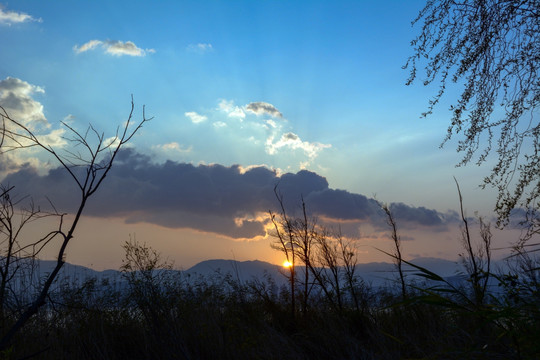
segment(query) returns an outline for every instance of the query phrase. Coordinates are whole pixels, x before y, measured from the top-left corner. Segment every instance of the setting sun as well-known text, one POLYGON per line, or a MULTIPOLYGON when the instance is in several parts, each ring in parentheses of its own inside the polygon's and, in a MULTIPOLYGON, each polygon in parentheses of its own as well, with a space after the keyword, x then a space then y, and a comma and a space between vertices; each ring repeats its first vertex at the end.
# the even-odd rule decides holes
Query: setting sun
POLYGON ((292 266, 293 265, 290 261, 286 260, 285 260, 282 265, 283 267, 288 268, 292 266))

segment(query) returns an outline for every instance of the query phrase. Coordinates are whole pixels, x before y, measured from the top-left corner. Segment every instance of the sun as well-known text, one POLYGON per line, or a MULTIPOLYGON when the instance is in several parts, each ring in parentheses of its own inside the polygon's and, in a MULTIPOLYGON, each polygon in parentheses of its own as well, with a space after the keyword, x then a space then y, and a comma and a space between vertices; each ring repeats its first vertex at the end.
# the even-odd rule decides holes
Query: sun
POLYGON ((286 260, 285 260, 282 265, 283 267, 288 268, 292 267, 293 264, 290 261, 286 260))

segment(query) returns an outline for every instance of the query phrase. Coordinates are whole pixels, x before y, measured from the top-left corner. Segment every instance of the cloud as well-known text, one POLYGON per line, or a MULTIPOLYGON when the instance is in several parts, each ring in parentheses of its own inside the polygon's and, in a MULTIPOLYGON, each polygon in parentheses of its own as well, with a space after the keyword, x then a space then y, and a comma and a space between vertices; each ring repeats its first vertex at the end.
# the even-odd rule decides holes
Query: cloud
POLYGON ((244 110, 240 107, 236 106, 232 100, 228 101, 223 99, 219 102, 218 107, 218 109, 223 112, 227 114, 228 117, 235 118, 242 120, 246 117, 244 110))
MULTIPOLYGON (((264 166, 243 167, 236 165, 228 167, 216 164, 210 165, 196 165, 169 161, 159 164, 154 163, 150 157, 136 152, 132 149, 125 149, 118 154, 117 160, 102 187, 91 200, 85 214, 101 217, 121 217, 131 223, 145 222, 173 228, 187 228, 220 234, 239 239, 264 236, 268 210, 278 210, 274 190, 275 185, 283 196, 285 207, 290 215, 299 214, 299 204, 302 196, 311 215, 339 222, 368 222, 382 226, 385 218, 376 201, 363 195, 330 188, 327 180, 316 173, 304 170, 298 172, 281 174, 264 166)), ((32 194, 38 205, 45 195, 52 200, 59 211, 74 211, 78 192, 72 180, 63 169, 54 169, 44 176, 40 176, 32 166, 28 165, 9 175, 4 181, 16 185, 19 195, 32 194)), ((396 220, 419 226, 441 227, 445 225, 444 219, 433 210, 395 204, 396 220)), ((80 171, 82 176, 84 169, 74 169, 80 171)), ((40 205, 47 206, 45 200, 40 205)))
POLYGON ((253 102, 241 107, 235 105, 233 100, 229 100, 221 99, 218 105, 218 110, 219 110, 225 113, 230 117, 242 119, 246 118, 246 111, 254 114, 258 116, 261 115, 267 114, 273 117, 277 117, 282 118, 282 114, 274 105, 264 102, 253 102))
POLYGON ((213 51, 213 47, 212 44, 208 43, 200 43, 196 44, 192 44, 188 45, 186 49, 191 52, 204 53, 213 51))
POLYGON ((282 141, 287 142, 299 142, 300 140, 300 139, 297 134, 291 133, 290 132, 285 134, 282 137, 282 141))
POLYGON ((414 221, 421 225, 431 225, 437 223, 442 223, 443 217, 437 211, 423 207, 420 207, 412 209, 408 206, 402 203, 392 203, 390 206, 390 210, 395 217, 405 221, 414 221))
POLYGON ((80 53, 95 49, 97 47, 102 45, 103 43, 102 41, 98 40, 91 40, 79 47, 76 44, 73 48, 76 53, 80 53))
POLYGON ((42 18, 35 18, 28 14, 22 12, 10 11, 5 11, 0 3, 0 25, 6 25, 10 26, 13 24, 28 22, 42 22, 42 18))
MULTIPOLYGON (((253 151, 267 159, 269 155, 274 159, 271 160, 274 165, 290 169, 306 169, 311 167, 323 150, 333 147, 326 143, 305 141, 300 135, 293 131, 292 124, 286 120, 275 106, 266 102, 253 102, 246 105, 237 105, 233 100, 219 99, 217 106, 211 116, 212 120, 211 124, 215 130, 215 134, 219 134, 219 141, 226 141, 233 147, 243 144, 248 145, 253 151), (264 114, 266 118, 261 120, 257 117, 264 114), (224 134, 225 129, 229 130, 224 134)), ((194 112, 184 113, 197 121, 201 115, 194 112)), ((249 157, 248 162, 256 161, 250 153, 244 157, 249 157)))
POLYGON ((72 48, 77 54, 88 51, 93 50, 99 47, 103 48, 105 52, 114 56, 122 56, 124 55, 140 57, 146 56, 147 53, 155 53, 155 49, 143 49, 136 46, 133 42, 129 41, 124 42, 116 40, 108 40, 104 41, 98 40, 91 40, 86 43, 80 46, 76 45, 72 48))
POLYGON ((266 150, 268 154, 273 155, 283 148, 287 148, 293 150, 301 149, 309 158, 311 160, 315 159, 322 150, 326 148, 330 148, 332 146, 329 144, 324 144, 316 142, 312 143, 306 141, 302 141, 298 135, 291 132, 283 133, 280 139, 274 142, 274 135, 269 136, 266 141, 266 150))
POLYGON ((129 41, 124 42, 118 41, 108 41, 104 44, 106 44, 106 52, 113 55, 118 56, 126 55, 133 56, 144 56, 148 53, 153 53, 156 51, 153 49, 148 49, 144 50, 136 46, 133 42, 129 41))
POLYGON ((68 114, 68 115, 64 117, 62 121, 65 123, 73 123, 76 118, 74 115, 70 114, 68 114))
POLYGON ((248 111, 252 112, 257 115, 260 115, 267 114, 273 117, 279 117, 281 118, 283 116, 281 112, 274 106, 271 104, 264 102, 253 102, 249 104, 248 104, 246 108, 248 111))
POLYGON ((44 89, 38 86, 30 84, 27 82, 17 78, 8 77, 0 82, 0 105, 2 105, 10 117, 20 122, 34 131, 38 127, 48 127, 49 125, 43 111, 43 107, 41 103, 33 99, 32 95, 45 93, 44 89))
POLYGON ((201 115, 195 112, 185 112, 184 115, 190 119, 195 124, 203 122, 207 120, 207 116, 201 115))
POLYGON ((225 122, 221 121, 217 121, 213 123, 213 126, 217 129, 222 128, 227 126, 227 124, 225 122))
POLYGON ((265 123, 271 128, 276 129, 278 126, 276 122, 270 119, 267 119, 265 123))
POLYGON ((48 133, 44 134, 37 134, 36 136, 43 145, 52 147, 57 149, 63 147, 67 144, 65 137, 64 138, 66 131, 64 128, 54 129, 48 133))
MULTIPOLYGON (((45 93, 44 89, 17 78, 8 77, 0 82, 0 104, 4 109, 7 115, 12 119, 30 130, 43 145, 58 148, 64 147, 67 143, 65 136, 66 128, 61 128, 53 129, 44 114, 43 109, 43 105, 33 97, 36 95, 45 93)), ((28 145, 28 142, 24 140, 24 137, 19 137, 17 142, 11 139, 4 139, 3 146, 4 153, 1 155, 0 162, 7 164, 0 171, 0 178, 11 172, 16 172, 19 167, 24 164, 30 164, 40 170, 42 173, 47 171, 50 167, 46 157, 41 153, 37 147, 31 147, 21 148, 21 145, 28 145)), ((10 122, 6 122, 5 126, 15 133, 26 135, 24 130, 10 122)))
POLYGON ((157 145, 152 148, 167 152, 172 152, 170 151, 184 153, 189 153, 193 150, 192 146, 186 147, 187 148, 182 147, 179 143, 175 142, 165 143, 167 144, 157 145))

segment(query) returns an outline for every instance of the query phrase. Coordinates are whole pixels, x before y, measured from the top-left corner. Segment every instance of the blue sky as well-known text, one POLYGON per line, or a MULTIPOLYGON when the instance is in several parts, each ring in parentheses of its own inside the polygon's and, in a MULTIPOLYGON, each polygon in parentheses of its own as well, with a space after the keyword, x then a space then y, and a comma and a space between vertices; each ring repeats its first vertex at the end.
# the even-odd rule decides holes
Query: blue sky
MULTIPOLYGON (((489 171, 489 166, 455 168, 460 159, 453 141, 440 150, 450 115, 444 102, 428 119, 419 118, 437 87, 405 86, 408 73, 401 68, 411 53, 410 42, 419 29, 410 26, 424 1, 159 1, 101 1, 83 2, 61 1, 17 1, 2 4, 0 16, 0 48, 0 102, 13 115, 34 116, 48 125, 43 130, 61 146, 60 120, 66 120, 82 130, 90 123, 112 136, 117 125, 126 119, 133 93, 138 117, 145 103, 147 115, 155 117, 130 144, 133 151, 124 164, 141 163, 158 173, 173 170, 163 165, 168 160, 178 164, 188 163, 213 181, 220 182, 206 166, 238 167, 234 178, 259 165, 277 174, 264 173, 265 179, 278 179, 282 174, 308 170, 314 175, 301 178, 316 182, 324 178, 328 185, 316 189, 338 196, 337 190, 344 190, 350 198, 359 195, 392 203, 404 203, 411 212, 426 208, 447 217, 458 205, 453 175, 459 180, 471 214, 476 210, 489 217, 494 201, 494 192, 477 188, 489 171)), ((230 248, 242 258, 264 258, 264 249, 270 253, 267 237, 244 238, 244 250, 231 232, 190 226, 188 221, 167 223, 159 212, 151 216, 162 218, 152 222, 142 208, 136 216, 123 209, 100 216, 99 209, 91 210, 92 221, 108 221, 106 228, 124 241, 130 233, 144 234, 151 227, 157 244, 186 264, 205 257, 180 251, 165 240, 173 228, 177 237, 205 238, 200 244, 220 244, 221 257, 230 258, 230 248), (259 250, 246 250, 257 241, 259 250)), ((456 257, 453 246, 437 254, 440 243, 423 244, 421 235, 412 235, 411 255, 456 257)), ((443 242, 456 236, 448 229, 423 228, 420 219, 404 225, 412 233, 445 233, 443 242)), ((43 171, 49 167, 37 154, 24 153, 10 160, 19 166, 27 160, 43 171)), ((362 217, 363 235, 383 231, 362 217)), ((264 208, 253 205, 248 212, 253 222, 264 208)), ((95 259, 74 257, 78 262, 96 264, 95 259)), ((185 208, 177 216, 192 219, 185 208)), ((314 203, 322 206, 322 197, 313 195, 314 203)), ((245 215, 238 204, 236 221, 245 215)), ((148 177, 148 182, 159 183, 158 177, 148 177)), ((458 91, 451 88, 448 100, 458 91)), ((135 192, 140 185, 129 183, 135 192)), ((323 215, 333 218, 330 210, 323 215)))

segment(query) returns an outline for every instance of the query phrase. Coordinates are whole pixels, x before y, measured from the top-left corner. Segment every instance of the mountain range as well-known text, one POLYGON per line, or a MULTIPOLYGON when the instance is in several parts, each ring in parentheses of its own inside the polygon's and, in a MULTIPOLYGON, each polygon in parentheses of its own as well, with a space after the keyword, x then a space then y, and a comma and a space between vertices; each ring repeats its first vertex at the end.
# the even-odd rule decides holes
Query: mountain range
MULTIPOLYGON (((287 270, 281 266, 257 260, 249 261, 242 261, 219 259, 214 259, 201 262, 186 270, 173 270, 184 276, 208 278, 219 274, 224 275, 229 274, 235 280, 244 282, 255 279, 264 280, 265 277, 271 277, 278 285, 287 284, 287 270)), ((393 263, 379 262, 357 264, 355 273, 367 283, 376 286, 388 285, 397 279, 396 267, 393 263)), ((80 282, 88 278, 116 280, 122 278, 120 270, 110 270, 98 271, 83 266, 66 263, 61 271, 59 278, 67 281, 80 282)), ((464 270, 463 266, 457 262, 438 258, 417 258, 409 261, 414 264, 427 269, 445 278, 450 278, 461 275, 464 270)), ((43 275, 51 271, 57 262, 50 260, 38 260, 39 273, 43 275)), ((404 263, 403 268, 407 278, 413 276, 419 271, 404 263)))

